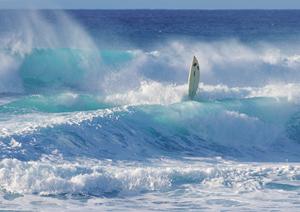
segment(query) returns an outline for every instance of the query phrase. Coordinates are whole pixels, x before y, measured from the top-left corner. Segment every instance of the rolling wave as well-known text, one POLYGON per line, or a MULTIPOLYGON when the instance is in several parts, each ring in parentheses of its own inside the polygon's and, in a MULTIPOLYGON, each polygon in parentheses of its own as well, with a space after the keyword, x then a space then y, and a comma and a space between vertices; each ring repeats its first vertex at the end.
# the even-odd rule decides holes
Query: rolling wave
MULTIPOLYGON (((112 158, 135 159, 148 157, 150 158, 162 155, 173 156, 177 155, 216 156, 221 155, 226 158, 255 161, 272 161, 276 160, 283 161, 287 159, 291 161, 299 161, 299 154, 297 150, 298 142, 294 139, 289 127, 293 126, 294 131, 299 128, 297 119, 298 107, 295 103, 280 99, 262 97, 258 98, 214 100, 198 102, 180 102, 168 105, 153 105, 119 106, 105 105, 103 101, 91 105, 89 100, 85 101, 87 111, 82 111, 83 108, 79 108, 79 101, 85 98, 79 97, 73 106, 68 107, 60 105, 55 99, 55 105, 51 106, 46 102, 47 107, 39 104, 31 106, 39 111, 29 113, 20 113, 3 117, 1 123, 2 157, 10 156, 25 160, 37 159, 43 155, 58 151, 66 157, 74 157, 85 156, 97 158, 112 158), (72 112, 63 112, 62 108, 76 110, 72 112), (14 148, 15 142, 20 143, 20 147, 14 148), (94 110, 93 106, 99 109, 94 110), (61 110, 59 114, 56 110, 61 110)), ((24 102, 18 106, 24 109, 24 102)), ((67 99, 66 101, 69 105, 71 101, 67 99)), ((13 106, 18 103, 8 103, 13 106)))

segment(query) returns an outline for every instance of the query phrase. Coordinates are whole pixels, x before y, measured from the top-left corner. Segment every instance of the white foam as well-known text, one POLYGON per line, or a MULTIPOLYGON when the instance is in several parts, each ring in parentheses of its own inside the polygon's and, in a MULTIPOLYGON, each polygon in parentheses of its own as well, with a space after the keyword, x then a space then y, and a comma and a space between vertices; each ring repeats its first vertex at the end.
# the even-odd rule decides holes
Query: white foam
MULTIPOLYGON (((231 87, 222 84, 210 85, 202 83, 201 82, 195 99, 200 101, 207 100, 237 99, 261 97, 267 97, 279 99, 279 98, 283 98, 290 102, 299 103, 300 97, 299 92, 300 84, 292 83, 285 84, 279 83, 266 85, 262 87, 231 87)), ((140 85, 137 88, 118 93, 105 95, 104 101, 111 103, 125 105, 157 104, 167 105, 176 103, 187 100, 187 84, 181 84, 181 85, 161 83, 156 81, 141 81, 140 85)))
MULTIPOLYGON (((189 68, 192 56, 196 55, 200 63, 201 75, 201 80, 204 84, 223 85, 230 87, 262 87, 268 84, 272 84, 275 82, 283 84, 290 83, 299 83, 299 75, 297 71, 300 65, 298 62, 299 53, 296 48, 294 51, 280 47, 275 44, 260 43, 254 44, 247 44, 234 40, 222 40, 214 42, 192 42, 174 41, 162 44, 162 47, 150 52, 145 52, 141 50, 136 50, 134 59, 127 64, 126 67, 120 68, 119 72, 122 77, 118 78, 117 82, 113 82, 109 76, 106 81, 102 83, 107 84, 112 83, 112 87, 122 86, 124 91, 126 88, 132 89, 130 83, 133 81, 157 81, 161 83, 169 84, 173 83, 182 84, 186 82, 189 68)), ((113 73, 114 77, 117 74, 113 73)))
POLYGON ((44 113, 33 113, 27 114, 15 115, 11 117, 10 116, 3 119, 0 123, 0 137, 5 137, 15 135, 20 135, 28 133, 32 133, 40 129, 45 128, 50 128, 62 124, 74 125, 78 125, 84 121, 91 120, 96 117, 101 117, 108 116, 118 111, 126 111, 126 106, 124 107, 118 107, 110 109, 106 109, 94 111, 89 112, 89 111, 69 113, 50 114, 44 113))
MULTIPOLYGON (((293 195, 293 191, 285 190, 284 185, 297 188, 299 185, 300 164, 276 163, 261 164, 251 163, 239 163, 215 159, 193 158, 192 160, 186 159, 180 160, 158 159, 144 163, 117 161, 113 162, 109 161, 85 160, 80 159, 70 162, 62 160, 58 161, 51 161, 47 160, 23 162, 13 159, 5 159, 0 162, 0 180, 1 186, 5 191, 25 195, 19 199, 34 198, 31 194, 49 195, 70 194, 81 194, 101 196, 104 195, 116 195, 115 197, 131 198, 137 195, 140 199, 142 194, 146 201, 153 194, 151 199, 156 201, 161 198, 167 200, 172 197, 184 199, 192 198, 195 204, 199 201, 207 207, 214 205, 208 202, 218 197, 219 198, 232 199, 250 204, 258 203, 256 196, 261 194, 270 192, 273 194, 272 199, 281 193, 285 191, 284 198, 289 201, 288 196, 293 195), (278 184, 278 188, 269 188, 270 183, 278 184), (207 202, 203 202, 204 198, 207 202)), ((101 198, 93 198, 90 202, 99 201, 105 201, 101 198)), ((73 200, 65 200, 67 204, 71 204, 73 200)), ((50 202, 47 198, 40 200, 50 202)), ((84 204, 79 207, 85 207, 88 205, 84 204)), ((18 203, 18 197, 14 202, 18 203)), ((239 204, 235 207, 242 207, 239 204)), ((117 200, 113 198, 109 201, 117 200)), ((62 202, 58 201, 57 203, 62 204, 62 202)))
POLYGON ((296 102, 294 103, 299 103, 300 97, 299 91, 300 87, 300 84, 291 83, 285 84, 279 83, 277 84, 273 84, 267 85, 261 88, 252 89, 248 97, 268 97, 281 98, 285 98, 289 101, 296 102))
MULTIPOLYGON (((9 28, 6 32, 0 35, 0 92, 23 92, 23 82, 21 78, 21 72, 20 68, 26 57, 33 53, 36 49, 60 49, 64 48, 75 49, 79 49, 81 54, 77 56, 77 62, 84 72, 83 74, 84 78, 78 87, 78 89, 99 90, 99 82, 102 78, 101 69, 99 50, 92 37, 77 23, 61 11, 52 11, 51 14, 53 17, 54 22, 50 22, 42 11, 14 11, 11 17, 8 18, 9 28)), ((52 69, 47 70, 46 67, 41 66, 36 68, 46 72, 53 71, 52 69)), ((66 84, 72 75, 73 74, 64 74, 66 84)), ((32 64, 32 66, 38 66, 41 64, 32 64)), ((39 87, 35 89, 39 92, 39 87)), ((32 76, 25 76, 30 78, 32 76)))
POLYGON ((105 101, 112 103, 129 105, 148 104, 172 104, 181 101, 185 94, 186 85, 177 86, 173 84, 165 85, 161 83, 153 81, 153 82, 142 81, 138 89, 134 90, 127 91, 126 93, 120 93, 109 95, 105 97, 105 101))
POLYGON ((15 149, 16 148, 21 148, 22 146, 22 144, 18 142, 13 138, 12 137, 10 144, 11 148, 15 149))
POLYGON ((0 93, 5 92, 21 92, 24 90, 23 89, 18 71, 18 69, 20 65, 20 61, 15 59, 12 55, 6 54, 0 52, 0 93))

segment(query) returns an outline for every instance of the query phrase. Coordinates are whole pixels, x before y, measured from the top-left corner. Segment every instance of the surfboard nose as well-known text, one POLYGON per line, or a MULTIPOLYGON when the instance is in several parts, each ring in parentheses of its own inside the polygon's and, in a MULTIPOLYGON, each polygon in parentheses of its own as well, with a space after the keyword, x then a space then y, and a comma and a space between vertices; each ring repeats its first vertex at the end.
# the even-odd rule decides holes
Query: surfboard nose
POLYGON ((198 64, 198 60, 197 60, 196 56, 193 56, 193 61, 192 62, 193 66, 196 66, 198 64))
POLYGON ((194 62, 198 62, 197 58, 194 54, 193 61, 194 62))

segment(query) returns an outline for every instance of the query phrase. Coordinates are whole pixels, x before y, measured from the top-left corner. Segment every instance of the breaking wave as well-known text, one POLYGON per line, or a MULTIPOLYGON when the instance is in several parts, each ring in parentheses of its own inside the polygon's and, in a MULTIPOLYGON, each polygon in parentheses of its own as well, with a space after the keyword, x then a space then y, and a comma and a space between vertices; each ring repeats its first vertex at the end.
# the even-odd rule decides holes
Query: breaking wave
POLYGON ((165 192, 185 188, 192 185, 204 189, 231 189, 239 193, 270 189, 289 190, 299 190, 299 165, 289 166, 283 162, 300 162, 300 113, 299 109, 300 97, 300 52, 297 47, 291 48, 276 43, 258 42, 244 42, 231 38, 208 41, 189 39, 170 39, 147 48, 123 48, 107 48, 96 42, 93 36, 73 19, 61 11, 47 13, 31 11, 25 13, 14 11, 15 15, 1 22, 4 30, 0 33, 0 189, 5 195, 36 194, 48 196, 81 195, 100 197, 132 196, 154 191, 165 192), (192 55, 197 55, 201 70, 200 87, 193 102, 187 99, 187 77, 192 55), (274 165, 262 162, 281 162, 274 165), (294 184, 284 182, 292 179, 294 184))

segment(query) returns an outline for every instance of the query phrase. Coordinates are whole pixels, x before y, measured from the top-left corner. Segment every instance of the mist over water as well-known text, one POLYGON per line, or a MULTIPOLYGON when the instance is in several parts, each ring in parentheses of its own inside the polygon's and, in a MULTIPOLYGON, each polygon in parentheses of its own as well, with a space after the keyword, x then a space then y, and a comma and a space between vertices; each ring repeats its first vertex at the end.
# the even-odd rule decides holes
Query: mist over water
POLYGON ((177 209, 197 209, 215 210, 222 208, 247 209, 251 208, 280 207, 271 201, 285 202, 285 207, 295 210, 299 194, 300 158, 299 147, 300 124, 299 120, 300 56, 298 35, 300 28, 295 22, 300 16, 298 11, 215 11, 196 11, 192 14, 188 11, 0 11, 0 185, 1 202, 9 209, 14 204, 23 209, 43 208, 48 211, 53 205, 61 209, 75 209, 77 204, 86 209, 97 210, 97 208, 118 210, 126 208, 148 210, 153 207, 168 210, 177 209), (192 102, 187 98, 187 79, 190 63, 194 55, 198 58, 201 70, 198 94, 192 102), (144 198, 144 205, 139 204, 139 198, 144 198), (257 200, 257 196, 264 196, 263 200, 257 200))

